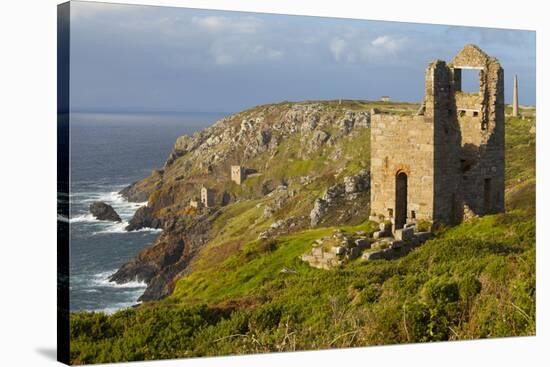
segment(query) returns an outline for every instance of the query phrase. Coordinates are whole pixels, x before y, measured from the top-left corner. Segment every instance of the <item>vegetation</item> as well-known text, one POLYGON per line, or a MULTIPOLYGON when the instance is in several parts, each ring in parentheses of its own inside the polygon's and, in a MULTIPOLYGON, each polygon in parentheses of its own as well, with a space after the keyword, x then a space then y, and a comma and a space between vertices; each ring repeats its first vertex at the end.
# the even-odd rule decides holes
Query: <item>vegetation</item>
MULTIPOLYGON (((311 268, 298 259, 314 240, 332 233, 337 229, 347 232, 374 231, 374 223, 366 222, 356 226, 311 229, 269 240, 257 240, 257 234, 271 223, 272 219, 261 220, 257 201, 245 201, 234 204, 214 223, 220 235, 205 248, 194 262, 191 272, 178 280, 174 293, 166 299, 108 315, 97 313, 75 313, 71 315, 71 359, 73 363, 90 363, 313 349, 526 335, 535 334, 535 135, 529 132, 535 120, 508 119, 506 128, 507 160, 506 180, 507 212, 475 219, 454 227, 440 230, 436 237, 401 259, 389 261, 381 260, 363 264, 359 259, 342 268, 328 271, 311 268)), ((289 171, 310 169, 310 163, 295 161, 289 171)))

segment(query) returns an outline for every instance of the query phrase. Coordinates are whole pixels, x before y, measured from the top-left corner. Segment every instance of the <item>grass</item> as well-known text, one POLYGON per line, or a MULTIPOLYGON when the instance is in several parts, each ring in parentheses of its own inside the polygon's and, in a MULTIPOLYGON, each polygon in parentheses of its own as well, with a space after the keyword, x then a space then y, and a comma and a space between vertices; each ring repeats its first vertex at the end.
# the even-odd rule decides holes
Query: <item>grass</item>
MULTIPOLYGON (((534 121, 509 119, 506 126, 506 194, 507 212, 474 219, 451 228, 443 228, 434 238, 401 259, 391 261, 351 262, 343 268, 328 271, 311 268, 299 260, 299 256, 308 250, 315 239, 332 234, 337 228, 346 232, 374 231, 374 223, 366 222, 356 226, 332 227, 303 230, 271 240, 257 240, 258 232, 268 227, 274 219, 262 218, 263 207, 269 199, 245 200, 229 205, 214 223, 213 230, 219 234, 200 254, 193 265, 193 271, 178 280, 174 293, 164 300, 117 312, 111 316, 95 313, 71 314, 71 361, 75 364, 300 350, 528 335, 535 335, 536 306, 535 255, 535 135, 528 132, 534 121)), ((309 209, 308 202, 334 180, 335 169, 295 158, 285 177, 315 173, 319 176, 275 216, 299 215, 309 209)), ((334 164, 345 174, 361 169, 367 161, 368 144, 358 145, 366 139, 367 130, 342 142, 343 155, 352 157, 334 164)), ((264 174, 281 177, 283 167, 264 174)), ((286 152, 296 154, 294 142, 286 152)), ((343 101, 347 108, 353 102, 343 101)))
POLYGON ((327 348, 445 340, 457 340, 535 334, 535 272, 534 219, 519 210, 510 213, 489 216, 465 223, 445 232, 400 260, 371 262, 365 265, 355 262, 340 270, 324 271, 310 268, 297 260, 297 256, 305 251, 314 239, 331 233, 333 229, 323 228, 281 238, 274 243, 254 242, 248 244, 213 270, 193 273, 179 281, 175 293, 161 302, 107 316, 95 314, 72 314, 72 361, 79 363, 134 360, 327 348), (281 268, 291 268, 293 273, 281 273, 281 268))

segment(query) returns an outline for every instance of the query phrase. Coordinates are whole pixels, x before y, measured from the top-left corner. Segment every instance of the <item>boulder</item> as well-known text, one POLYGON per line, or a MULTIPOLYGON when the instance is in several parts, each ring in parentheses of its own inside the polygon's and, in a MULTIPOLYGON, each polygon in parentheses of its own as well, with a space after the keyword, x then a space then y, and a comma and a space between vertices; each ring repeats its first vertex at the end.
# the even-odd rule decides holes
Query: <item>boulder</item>
POLYGON ((319 198, 314 202, 314 206, 310 214, 310 223, 311 227, 315 227, 316 225, 320 223, 322 217, 325 213, 328 207, 328 204, 326 200, 319 198))
POLYGON ((95 202, 90 205, 89 209, 92 215, 99 220, 103 220, 116 222, 120 222, 122 221, 120 217, 113 208, 113 207, 103 202, 95 202))
POLYGON ((311 141, 309 142, 310 150, 315 150, 319 148, 325 143, 327 142, 330 137, 330 135, 324 131, 320 130, 317 130, 313 133, 311 141))
POLYGON ((344 185, 346 195, 367 191, 370 187, 370 171, 363 169, 357 175, 344 177, 344 185))
POLYGON ((162 228, 162 221, 159 219, 153 216, 153 209, 146 206, 142 206, 137 210, 132 218, 129 222, 128 226, 125 227, 126 231, 131 231, 138 230, 142 228, 162 228))

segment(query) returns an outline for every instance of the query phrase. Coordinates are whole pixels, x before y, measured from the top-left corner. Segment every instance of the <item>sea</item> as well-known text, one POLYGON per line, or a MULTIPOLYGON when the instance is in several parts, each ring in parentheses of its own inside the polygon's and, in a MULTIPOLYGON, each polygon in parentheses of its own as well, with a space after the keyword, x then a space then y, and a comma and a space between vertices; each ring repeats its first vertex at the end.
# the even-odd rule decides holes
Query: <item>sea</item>
POLYGON ((107 280, 122 265, 134 257, 142 249, 152 244, 159 235, 161 230, 147 228, 129 233, 124 229, 136 210, 146 203, 130 203, 119 194, 120 190, 132 183, 149 175, 153 169, 162 168, 177 138, 184 134, 190 134, 211 125, 226 114, 220 113, 90 113, 79 112, 70 114, 70 172, 71 176, 70 191, 70 311, 95 311, 109 313, 134 305, 147 286, 137 281, 118 285, 107 280), (104 201, 115 209, 122 219, 122 223, 96 220, 89 212, 89 205, 95 201, 104 201))

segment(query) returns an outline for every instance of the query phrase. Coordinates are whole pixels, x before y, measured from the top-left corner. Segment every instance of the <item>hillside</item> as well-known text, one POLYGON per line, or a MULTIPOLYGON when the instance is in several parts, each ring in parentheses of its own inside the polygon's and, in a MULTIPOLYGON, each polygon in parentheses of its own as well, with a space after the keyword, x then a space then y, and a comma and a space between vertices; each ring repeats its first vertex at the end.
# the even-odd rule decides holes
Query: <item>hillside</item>
MULTIPOLYGON (((144 226, 165 228, 164 232, 154 246, 145 250, 113 276, 113 281, 124 282, 139 279, 150 284, 141 300, 157 300, 172 293, 175 276, 187 273, 205 263, 211 266, 222 261, 247 243, 260 237, 271 238, 309 228, 312 222, 311 215, 315 202, 331 187, 336 192, 341 191, 346 180, 368 182, 367 174, 370 163, 370 109, 375 108, 387 113, 411 114, 419 108, 416 104, 351 101, 284 103, 256 107, 224 118, 205 130, 178 139, 163 169, 154 171, 150 176, 121 191, 130 200, 141 202, 148 200, 148 205, 138 210, 130 224, 132 230, 144 226), (214 191, 215 206, 211 208, 192 208, 189 202, 198 197, 202 185, 214 191), (249 173, 241 186, 230 180, 231 165, 240 165, 249 173)), ((331 205, 316 209, 314 226, 359 224, 368 216, 370 199, 367 186, 362 188, 330 197, 331 205)))
POLYGON ((335 198, 313 226, 310 215, 315 201, 329 189, 369 168, 369 133, 367 112, 376 107, 387 113, 413 113, 419 105, 348 101, 286 103, 258 107, 229 117, 192 137, 180 138, 164 168, 124 191, 128 198, 138 200, 148 196, 150 209, 142 222, 154 222, 166 228, 156 243, 119 271, 119 278, 141 276, 149 279, 149 299, 161 299, 110 315, 92 313, 71 314, 71 359, 73 363, 104 362, 358 346, 412 342, 466 339, 535 334, 535 148, 534 115, 523 119, 506 119, 506 213, 471 220, 453 228, 441 228, 434 238, 400 260, 362 262, 358 259, 340 269, 326 270, 313 269, 298 259, 315 240, 339 230, 345 233, 374 232, 374 224, 368 221, 368 190, 360 190, 335 198), (202 184, 215 189, 219 207, 194 211, 187 204, 202 184), (238 163, 255 173, 239 186, 230 181, 228 167, 238 163), (246 122, 252 120, 256 126, 250 130, 246 122))

